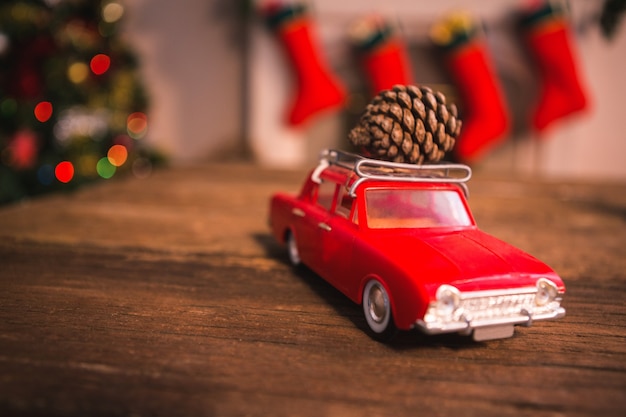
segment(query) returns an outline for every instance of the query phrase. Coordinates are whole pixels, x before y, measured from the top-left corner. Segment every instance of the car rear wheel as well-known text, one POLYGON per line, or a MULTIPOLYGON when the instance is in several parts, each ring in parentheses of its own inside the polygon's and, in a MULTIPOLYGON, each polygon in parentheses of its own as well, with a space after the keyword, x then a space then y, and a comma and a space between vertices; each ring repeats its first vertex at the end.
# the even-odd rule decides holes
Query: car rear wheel
POLYGON ((295 236, 292 232, 287 232, 287 249, 289 260, 292 265, 297 267, 301 265, 301 260, 295 236))
POLYGON ((365 318, 372 336, 377 340, 386 342, 390 340, 396 335, 397 331, 391 309, 390 299, 386 289, 378 280, 373 279, 368 282, 364 288, 362 305, 365 318))

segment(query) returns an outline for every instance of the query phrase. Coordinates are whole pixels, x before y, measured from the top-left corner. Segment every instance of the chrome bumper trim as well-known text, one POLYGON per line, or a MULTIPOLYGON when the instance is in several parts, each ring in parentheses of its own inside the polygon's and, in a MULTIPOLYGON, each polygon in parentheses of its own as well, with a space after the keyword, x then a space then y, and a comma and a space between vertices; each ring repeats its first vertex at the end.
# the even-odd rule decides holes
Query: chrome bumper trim
POLYGON ((468 334, 473 330, 477 328, 501 325, 509 324, 530 326, 535 321, 561 318, 565 316, 565 310, 562 306, 554 311, 536 314, 533 314, 527 311, 522 311, 519 316, 506 317, 461 321, 446 323, 445 325, 429 324, 420 319, 416 321, 415 325, 423 332, 427 334, 437 334, 459 332, 468 334))

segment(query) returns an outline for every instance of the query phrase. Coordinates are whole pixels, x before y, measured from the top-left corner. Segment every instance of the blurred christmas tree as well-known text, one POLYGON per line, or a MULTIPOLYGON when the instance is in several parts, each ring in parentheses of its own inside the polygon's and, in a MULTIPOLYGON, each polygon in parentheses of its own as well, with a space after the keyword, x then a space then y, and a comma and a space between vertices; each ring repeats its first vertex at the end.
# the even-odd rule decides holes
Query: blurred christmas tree
POLYGON ((124 8, 120 0, 3 0, 0 6, 0 204, 42 193, 62 189, 71 189, 91 181, 110 178, 119 171, 134 172, 137 176, 147 175, 152 165, 152 159, 140 143, 148 128, 146 113, 147 99, 138 77, 136 60, 118 31, 124 8))

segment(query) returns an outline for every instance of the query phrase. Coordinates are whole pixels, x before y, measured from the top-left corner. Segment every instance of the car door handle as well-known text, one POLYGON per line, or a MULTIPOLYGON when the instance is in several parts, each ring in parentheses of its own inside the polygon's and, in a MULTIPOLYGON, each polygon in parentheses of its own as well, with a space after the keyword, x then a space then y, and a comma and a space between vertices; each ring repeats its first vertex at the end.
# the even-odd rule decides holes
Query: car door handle
POLYGON ((292 214, 299 217, 305 217, 305 212, 301 209, 297 208, 293 208, 292 210, 292 214))
POLYGON ((323 222, 319 223, 318 222, 318 227, 323 230, 327 231, 331 231, 332 229, 329 225, 323 222))

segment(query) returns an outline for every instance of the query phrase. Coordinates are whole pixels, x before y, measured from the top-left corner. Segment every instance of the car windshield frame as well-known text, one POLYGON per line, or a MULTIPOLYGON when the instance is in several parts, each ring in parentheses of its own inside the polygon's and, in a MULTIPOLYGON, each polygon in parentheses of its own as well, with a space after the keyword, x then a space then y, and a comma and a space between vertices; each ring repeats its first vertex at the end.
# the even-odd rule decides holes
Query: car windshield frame
POLYGON ((368 229, 413 229, 463 227, 469 227, 474 225, 472 216, 458 191, 450 188, 414 187, 393 188, 389 187, 373 187, 365 189, 364 196, 365 216, 368 229))

